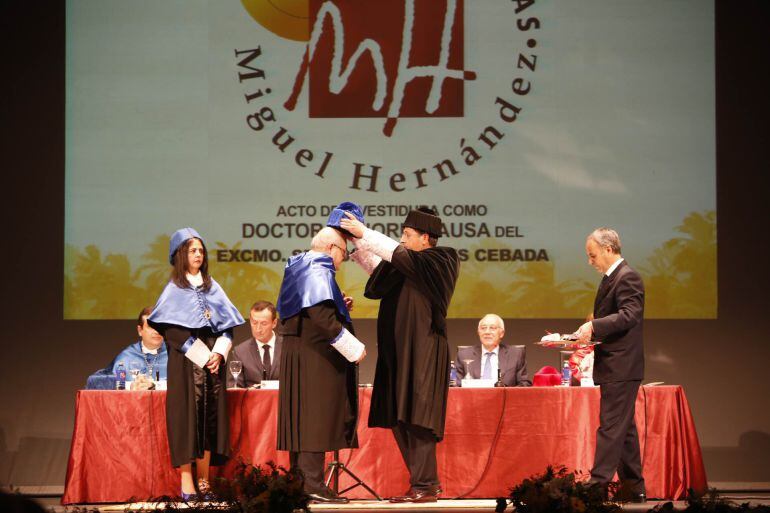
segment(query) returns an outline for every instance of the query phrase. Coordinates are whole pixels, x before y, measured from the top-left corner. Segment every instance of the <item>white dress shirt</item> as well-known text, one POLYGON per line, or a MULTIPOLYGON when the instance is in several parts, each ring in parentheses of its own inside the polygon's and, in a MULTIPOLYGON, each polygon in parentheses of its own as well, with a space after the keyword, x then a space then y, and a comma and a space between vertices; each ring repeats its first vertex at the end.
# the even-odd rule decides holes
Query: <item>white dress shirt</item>
POLYGON ((146 354, 150 354, 157 355, 158 353, 158 349, 151 349, 146 346, 145 346, 143 341, 140 341, 140 342, 142 353, 146 354))
POLYGON ((272 336, 268 342, 264 343, 256 339, 255 339, 258 349, 259 357, 262 362, 264 358, 264 346, 268 346, 271 363, 271 369, 275 364, 275 352, 276 336, 273 330, 272 336))
POLYGON ((612 264, 608 269, 605 274, 605 275, 609 277, 620 264, 624 259, 621 257, 612 264))

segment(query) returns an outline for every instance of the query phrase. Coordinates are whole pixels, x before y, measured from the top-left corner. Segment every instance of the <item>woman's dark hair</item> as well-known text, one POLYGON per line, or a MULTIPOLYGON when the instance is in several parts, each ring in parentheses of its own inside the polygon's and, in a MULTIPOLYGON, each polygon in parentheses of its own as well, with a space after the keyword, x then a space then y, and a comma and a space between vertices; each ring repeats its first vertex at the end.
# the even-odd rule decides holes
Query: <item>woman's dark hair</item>
POLYGON ((211 286, 211 278, 208 273, 208 255, 206 247, 200 239, 194 237, 187 240, 178 247, 174 255, 174 262, 170 278, 172 282, 180 288, 186 288, 191 286, 186 277, 188 270, 188 251, 193 240, 198 240, 201 244, 203 248, 203 262, 200 269, 203 279, 203 290, 209 290, 211 286))

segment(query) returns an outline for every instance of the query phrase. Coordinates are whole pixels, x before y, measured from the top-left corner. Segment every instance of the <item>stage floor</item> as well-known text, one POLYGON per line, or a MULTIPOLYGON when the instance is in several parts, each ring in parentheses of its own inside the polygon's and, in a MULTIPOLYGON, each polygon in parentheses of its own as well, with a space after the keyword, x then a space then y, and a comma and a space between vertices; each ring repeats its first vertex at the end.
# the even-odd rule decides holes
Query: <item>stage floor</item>
MULTIPOLYGON (((355 512, 378 513, 396 512, 400 513, 413 512, 447 511, 453 513, 471 513, 494 512, 496 504, 494 500, 484 499, 466 499, 462 500, 441 500, 436 503, 430 503, 418 505, 410 504, 392 504, 383 501, 365 500, 356 500, 346 505, 332 505, 311 504, 310 511, 323 513, 334 512, 355 512)), ((727 493, 719 495, 738 504, 749 502, 753 505, 770 505, 770 493, 727 493)), ((139 510, 143 507, 145 511, 151 510, 152 505, 148 503, 137 503, 133 504, 99 504, 81 505, 89 511, 114 512, 125 512, 128 507, 139 510)), ((34 498, 34 500, 50 511, 58 513, 68 511, 60 503, 61 497, 34 498)), ((628 504, 622 505, 623 510, 631 513, 640 512, 646 512, 658 505, 670 501, 649 501, 644 504, 628 504)), ((673 501, 675 509, 684 510, 687 504, 683 501, 673 501)), ((68 505, 69 512, 78 505, 68 505)), ((179 510, 184 509, 184 504, 179 504, 179 510)), ((513 511, 509 505, 507 512, 513 511)))

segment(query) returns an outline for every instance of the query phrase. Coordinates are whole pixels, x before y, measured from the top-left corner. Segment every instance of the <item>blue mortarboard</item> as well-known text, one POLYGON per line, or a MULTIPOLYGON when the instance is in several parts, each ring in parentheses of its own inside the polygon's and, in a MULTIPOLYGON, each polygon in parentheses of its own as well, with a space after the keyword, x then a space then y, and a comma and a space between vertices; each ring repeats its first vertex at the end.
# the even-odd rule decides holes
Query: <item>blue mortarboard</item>
POLYGON ((341 228, 340 225, 340 221, 347 218, 344 212, 348 212, 354 215, 360 222, 364 223, 364 216, 361 207, 353 202, 343 202, 336 206, 332 211, 327 222, 327 227, 332 227, 340 231, 349 236, 353 236, 348 231, 341 228))
POLYGON ((174 265, 174 256, 179 246, 181 245, 191 238, 198 238, 203 242, 202 238, 195 229, 188 227, 177 230, 172 236, 170 240, 169 251, 169 260, 170 264, 174 265))

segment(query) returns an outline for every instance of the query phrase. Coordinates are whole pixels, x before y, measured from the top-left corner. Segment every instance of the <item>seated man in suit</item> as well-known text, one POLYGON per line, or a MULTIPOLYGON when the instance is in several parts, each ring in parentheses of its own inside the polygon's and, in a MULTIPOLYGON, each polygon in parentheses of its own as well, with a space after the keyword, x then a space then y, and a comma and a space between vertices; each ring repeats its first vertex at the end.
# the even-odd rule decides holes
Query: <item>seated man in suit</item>
MULTIPOLYGON (((258 301, 250 308, 250 325, 252 336, 237 345, 230 360, 238 360, 242 362, 242 370, 238 377, 238 386, 242 388, 250 387, 261 383, 263 379, 272 380, 279 380, 279 370, 281 346, 281 337, 274 332, 277 322, 276 306, 267 301, 258 301)), ((235 387, 235 381, 228 372, 228 387, 235 387)))
POLYGON ((478 330, 480 344, 463 348, 458 351, 456 366, 457 375, 460 381, 466 377, 477 379, 481 378, 497 380, 497 370, 501 368, 502 380, 505 386, 532 386, 527 374, 525 347, 509 346, 501 343, 505 333, 504 322, 498 315, 488 314, 479 321, 478 330), (465 361, 471 361, 467 368, 465 361))
POLYGON ((159 379, 163 380, 167 379, 167 369, 168 355, 165 342, 160 334, 147 323, 147 319, 153 308, 145 307, 140 313, 137 320, 137 330, 140 340, 130 345, 120 352, 107 367, 98 371, 89 377, 85 389, 115 389, 115 368, 119 363, 123 363, 127 374, 132 363, 137 365, 141 372, 153 380, 159 379))

